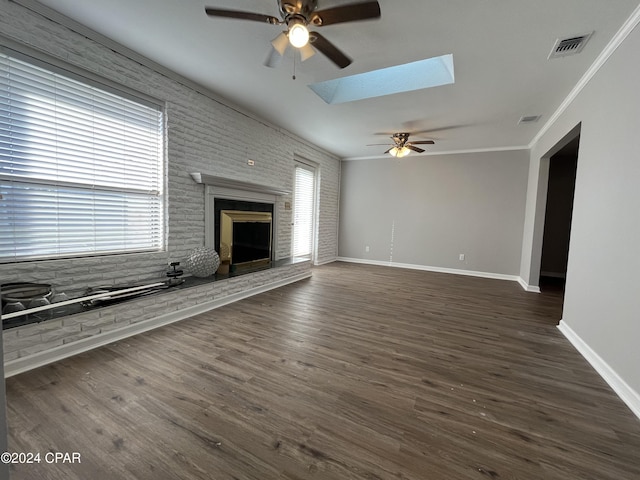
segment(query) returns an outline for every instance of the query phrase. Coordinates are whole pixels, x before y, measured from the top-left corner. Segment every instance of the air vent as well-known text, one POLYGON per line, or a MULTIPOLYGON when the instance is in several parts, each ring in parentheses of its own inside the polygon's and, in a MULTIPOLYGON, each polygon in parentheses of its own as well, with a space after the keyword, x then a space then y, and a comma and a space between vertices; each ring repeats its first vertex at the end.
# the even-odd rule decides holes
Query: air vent
POLYGON ((587 34, 575 36, 563 39, 557 39, 547 59, 563 57, 580 53, 593 32, 587 34))
POLYGON ((518 124, 534 123, 538 121, 541 117, 540 115, 533 115, 529 116, 524 116, 519 119, 518 124))

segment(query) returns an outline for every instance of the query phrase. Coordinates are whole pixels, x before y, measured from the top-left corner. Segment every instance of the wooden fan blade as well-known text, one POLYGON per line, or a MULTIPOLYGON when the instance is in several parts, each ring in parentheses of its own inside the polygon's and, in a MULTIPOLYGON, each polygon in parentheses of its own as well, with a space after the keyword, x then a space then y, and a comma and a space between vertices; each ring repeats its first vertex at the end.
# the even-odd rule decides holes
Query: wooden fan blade
POLYGON ((380 18, 381 15, 379 3, 376 1, 369 1, 330 8, 315 12, 311 16, 309 22, 317 26, 322 26, 348 22, 357 21, 380 18))
POLYGON ((344 68, 351 64, 352 60, 325 38, 325 37, 316 32, 311 33, 312 45, 340 68, 344 68))
POLYGON ((436 143, 432 140, 426 140, 422 141, 411 141, 411 144, 415 145, 418 144, 434 144, 436 143))
POLYGON ((408 122, 404 122, 403 127, 413 135, 430 136, 431 133, 462 128, 469 126, 469 125, 464 124, 448 125, 439 127, 431 128, 424 128, 424 122, 420 121, 412 121, 408 122))
POLYGON ((209 7, 205 7, 206 14, 213 17, 219 17, 243 20, 257 21, 258 22, 273 24, 279 24, 283 23, 281 20, 273 16, 242 11, 222 9, 213 8, 209 7))
POLYGON ((406 143, 405 146, 407 148, 418 153, 422 153, 426 151, 425 150, 418 147, 415 147, 414 145, 406 143))

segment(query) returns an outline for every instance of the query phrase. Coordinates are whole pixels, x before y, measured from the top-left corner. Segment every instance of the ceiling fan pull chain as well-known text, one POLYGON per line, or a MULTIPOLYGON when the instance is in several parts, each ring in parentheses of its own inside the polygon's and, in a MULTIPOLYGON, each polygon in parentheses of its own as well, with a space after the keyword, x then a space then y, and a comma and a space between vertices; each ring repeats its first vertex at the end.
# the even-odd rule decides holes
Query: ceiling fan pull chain
POLYGON ((295 75, 296 69, 296 53, 294 50, 293 55, 293 74, 292 78, 295 82, 296 78, 296 73, 295 75))

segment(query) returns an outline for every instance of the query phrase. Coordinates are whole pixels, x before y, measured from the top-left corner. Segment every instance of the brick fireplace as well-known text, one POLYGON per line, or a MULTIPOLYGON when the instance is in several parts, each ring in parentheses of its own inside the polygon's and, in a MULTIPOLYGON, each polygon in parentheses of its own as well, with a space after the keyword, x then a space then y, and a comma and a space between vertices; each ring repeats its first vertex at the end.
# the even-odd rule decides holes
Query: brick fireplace
POLYGON ((201 173, 191 173, 192 177, 195 181, 206 185, 205 196, 205 245, 214 248, 220 255, 222 261, 228 260, 232 266, 267 264, 285 257, 289 257, 290 253, 283 255, 277 252, 290 252, 290 248, 286 248, 278 243, 280 222, 287 221, 282 215, 283 198, 291 194, 290 191, 270 186, 228 179, 201 173))

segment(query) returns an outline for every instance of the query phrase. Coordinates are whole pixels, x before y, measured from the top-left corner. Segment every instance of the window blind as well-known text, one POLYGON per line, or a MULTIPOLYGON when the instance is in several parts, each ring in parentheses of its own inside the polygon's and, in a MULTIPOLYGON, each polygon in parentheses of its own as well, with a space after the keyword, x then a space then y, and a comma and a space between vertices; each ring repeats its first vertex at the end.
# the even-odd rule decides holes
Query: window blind
POLYGON ((294 256, 306 256, 312 254, 313 242, 314 197, 315 183, 315 170, 311 167, 300 165, 296 165, 295 170, 294 203, 293 253, 294 256))
POLYGON ((0 53, 0 261, 7 262, 27 259, 158 250, 163 247, 164 232, 163 183, 163 115, 160 107, 133 100, 129 95, 122 95, 41 65, 0 53))

